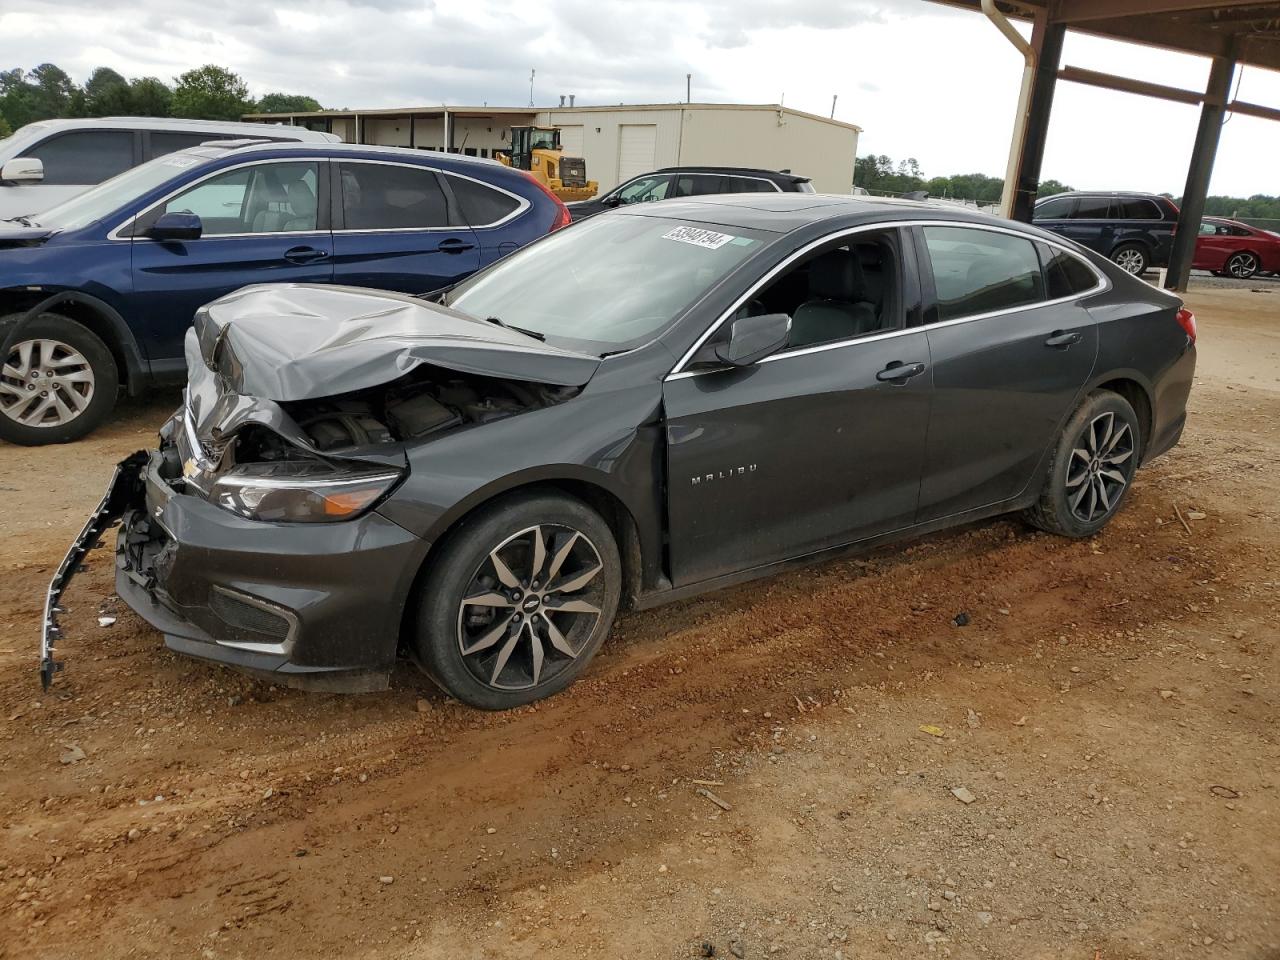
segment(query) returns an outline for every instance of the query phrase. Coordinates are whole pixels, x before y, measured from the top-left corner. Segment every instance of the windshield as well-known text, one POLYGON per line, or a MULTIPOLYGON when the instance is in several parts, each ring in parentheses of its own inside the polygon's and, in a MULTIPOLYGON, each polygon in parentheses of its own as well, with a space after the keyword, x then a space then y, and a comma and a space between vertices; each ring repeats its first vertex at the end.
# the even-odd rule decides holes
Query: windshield
POLYGON ((446 297, 445 305, 481 319, 493 318, 572 348, 602 355, 639 346, 649 341, 749 255, 764 246, 766 233, 734 227, 710 228, 673 219, 607 215, 586 220, 531 245, 454 288, 446 297))
POLYGON ((205 162, 205 157, 188 153, 184 151, 157 158, 126 171, 71 199, 40 214, 32 220, 41 226, 65 230, 77 229, 109 216, 127 203, 172 179, 190 167, 205 162))

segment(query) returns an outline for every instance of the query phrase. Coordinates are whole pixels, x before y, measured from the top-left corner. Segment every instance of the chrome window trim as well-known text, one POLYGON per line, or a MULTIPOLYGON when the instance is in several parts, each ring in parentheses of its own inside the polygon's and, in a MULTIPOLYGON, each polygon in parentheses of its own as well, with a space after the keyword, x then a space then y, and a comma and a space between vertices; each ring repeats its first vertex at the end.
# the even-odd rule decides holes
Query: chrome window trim
MULTIPOLYGON (((401 227, 367 228, 333 230, 333 234, 411 233, 490 229, 503 225, 524 214, 532 205, 531 201, 513 192, 478 178, 428 165, 398 161, 358 158, 330 158, 334 164, 368 164, 403 167, 420 170, 429 170, 440 176, 452 176, 472 181, 485 187, 507 195, 517 201, 516 209, 498 220, 478 225, 449 225, 437 227, 401 227)), ((341 190, 340 171, 337 186, 341 190)))
POLYGON ((786 351, 763 358, 762 363, 852 346, 859 344, 981 320, 1017 312, 1074 301, 1098 294, 1110 288, 1110 281, 1095 265, 1064 244, 1052 239, 1032 236, 1022 231, 997 225, 943 220, 901 220, 865 224, 831 233, 810 242, 792 253, 757 280, 721 314, 680 358, 663 382, 718 372, 714 369, 690 370, 683 368, 708 339, 738 310, 766 285, 793 263, 813 250, 828 243, 861 233, 879 230, 937 226, 982 230, 1016 236, 1034 244, 1039 241, 1050 247, 1060 249, 1084 263, 1098 280, 1094 287, 1068 296, 930 323, 786 351))
MULTIPOLYGON (((120 236, 120 231, 131 226, 140 218, 187 190, 198 186, 216 176, 247 167, 276 163, 313 162, 318 164, 328 161, 327 157, 303 157, 257 159, 219 168, 166 194, 144 210, 127 218, 108 233, 107 239, 126 242, 132 242, 137 237, 129 236, 120 236)), ((201 239, 238 238, 246 237, 285 236, 309 234, 328 234, 329 231, 314 229, 303 231, 283 231, 224 234, 202 234, 201 239)))

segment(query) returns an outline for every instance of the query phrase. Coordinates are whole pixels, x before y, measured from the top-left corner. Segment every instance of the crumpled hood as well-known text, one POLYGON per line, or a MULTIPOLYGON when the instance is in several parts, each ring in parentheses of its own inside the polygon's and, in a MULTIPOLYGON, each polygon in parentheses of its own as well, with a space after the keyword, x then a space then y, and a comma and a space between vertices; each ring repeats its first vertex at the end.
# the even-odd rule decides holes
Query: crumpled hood
POLYGON ((17 222, 5 220, 0 222, 0 248, 6 247, 35 246, 45 241, 57 231, 53 229, 39 226, 29 227, 17 222))
POLYGON ((467 373, 563 386, 583 386, 601 364, 599 358, 553 347, 523 334, 410 296, 352 287, 300 284, 264 284, 246 287, 206 305, 196 314, 194 329, 202 361, 240 395, 285 402, 321 398, 377 386, 402 377, 423 363, 467 373))

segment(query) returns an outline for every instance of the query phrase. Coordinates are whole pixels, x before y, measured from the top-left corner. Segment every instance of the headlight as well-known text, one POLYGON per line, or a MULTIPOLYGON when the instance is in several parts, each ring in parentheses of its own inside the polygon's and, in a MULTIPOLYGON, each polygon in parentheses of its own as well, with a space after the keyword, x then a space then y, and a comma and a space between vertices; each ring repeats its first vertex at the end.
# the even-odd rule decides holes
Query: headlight
POLYGON ((210 499, 220 506, 245 518, 264 521, 302 522, 330 522, 356 518, 387 493, 401 479, 401 472, 383 469, 375 471, 335 471, 329 468, 310 464, 278 463, 274 464, 249 464, 236 467, 215 481, 210 499))

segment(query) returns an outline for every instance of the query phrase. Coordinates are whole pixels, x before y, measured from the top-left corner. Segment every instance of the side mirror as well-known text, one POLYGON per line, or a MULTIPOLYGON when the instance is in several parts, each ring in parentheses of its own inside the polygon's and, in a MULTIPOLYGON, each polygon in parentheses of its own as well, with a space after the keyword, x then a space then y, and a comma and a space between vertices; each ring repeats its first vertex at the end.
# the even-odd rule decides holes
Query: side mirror
POLYGON ((738 367, 749 366, 787 346, 793 320, 788 314, 776 313, 739 318, 731 322, 728 339, 717 344, 713 350, 716 361, 738 367))
POLYGON ((44 180, 44 170, 42 160, 34 158, 14 158, 5 162, 0 169, 0 182, 16 184, 23 183, 37 183, 44 180))
POLYGON ((149 229, 146 234, 153 239, 160 241, 182 241, 199 239, 202 234, 202 220, 197 214, 182 212, 168 212, 161 215, 149 229))
POLYGON ((617 208, 622 202, 620 195, 614 195, 604 198, 602 201, 602 205, 608 208, 617 208))

